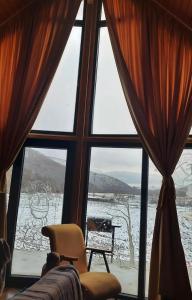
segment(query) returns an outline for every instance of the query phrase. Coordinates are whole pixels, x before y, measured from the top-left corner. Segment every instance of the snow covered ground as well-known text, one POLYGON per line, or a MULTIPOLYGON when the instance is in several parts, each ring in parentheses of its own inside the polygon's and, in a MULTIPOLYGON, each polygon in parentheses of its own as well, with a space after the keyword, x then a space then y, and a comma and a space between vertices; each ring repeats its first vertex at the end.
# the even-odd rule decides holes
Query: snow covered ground
MULTIPOLYGON (((113 263, 112 264, 109 256, 110 270, 120 279, 123 288, 123 292, 131 294, 137 294, 138 276, 139 244, 140 212, 140 201, 138 195, 128 199, 128 206, 122 204, 122 199, 116 202, 104 202, 88 200, 88 206, 87 215, 92 217, 107 218, 112 219, 112 223, 121 227, 115 229, 115 239, 113 263), (132 240, 132 245, 134 252, 134 264, 131 263, 130 242, 130 236, 132 240)), ((31 200, 27 194, 22 194, 19 210, 14 255, 13 253, 12 273, 26 275, 39 275, 46 258, 46 253, 49 252, 49 241, 40 234, 41 227, 47 224, 60 223, 61 219, 63 195, 55 195, 53 200, 53 194, 50 198, 42 197, 44 200, 41 204, 37 201, 32 204, 31 200)), ((190 278, 192 285, 192 207, 177 206, 181 235, 183 244, 190 278)), ((149 204, 148 209, 147 249, 147 273, 146 277, 148 283, 148 275, 151 245, 156 209, 156 204, 149 204)), ((111 244, 111 233, 95 232, 90 232, 88 244, 91 246, 99 245, 105 248, 110 248, 111 244)), ((102 257, 95 256, 93 261, 92 270, 104 270, 105 268, 102 257)))

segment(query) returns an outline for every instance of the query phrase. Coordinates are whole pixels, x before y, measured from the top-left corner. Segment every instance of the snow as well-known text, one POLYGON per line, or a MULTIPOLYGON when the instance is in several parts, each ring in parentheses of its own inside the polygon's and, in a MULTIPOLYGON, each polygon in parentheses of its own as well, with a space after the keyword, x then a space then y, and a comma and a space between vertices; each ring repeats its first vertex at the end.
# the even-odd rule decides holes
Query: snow
MULTIPOLYGON (((21 198, 19 207, 17 227, 15 242, 15 249, 13 254, 12 269, 12 274, 29 275, 40 275, 42 266, 46 259, 46 253, 49 252, 49 240, 41 235, 41 229, 43 225, 50 224, 61 223, 63 195, 54 194, 44 197, 49 200, 39 203, 36 200, 36 205, 32 205, 30 194, 21 194, 21 198), (39 210, 36 208, 39 204, 39 210)), ((115 237, 113 263, 111 263, 111 257, 108 257, 109 264, 112 272, 119 278, 123 288, 123 292, 137 295, 138 275, 139 247, 140 217, 140 196, 135 196, 128 199, 129 205, 128 205, 130 216, 129 220, 126 206, 119 202, 110 201, 106 202, 96 201, 95 197, 88 201, 87 216, 102 218, 110 218, 113 225, 119 225, 121 228, 115 228, 115 237), (128 232, 127 221, 131 222, 131 235, 134 247, 134 265, 130 263, 129 237, 128 232)), ((185 206, 178 206, 177 209, 183 246, 185 251, 187 265, 191 282, 192 284, 192 239, 191 235, 192 229, 192 208, 185 206)), ((148 279, 148 275, 151 244, 155 217, 156 209, 156 204, 148 204, 148 211, 147 246, 147 274, 146 278, 148 279)), ((111 233, 103 232, 89 232, 89 236, 88 245, 110 249, 111 245, 111 233)), ((101 271, 105 269, 103 258, 95 255, 91 269, 101 271)), ((113 196, 108 194, 109 197, 105 194, 105 199, 113 196)))

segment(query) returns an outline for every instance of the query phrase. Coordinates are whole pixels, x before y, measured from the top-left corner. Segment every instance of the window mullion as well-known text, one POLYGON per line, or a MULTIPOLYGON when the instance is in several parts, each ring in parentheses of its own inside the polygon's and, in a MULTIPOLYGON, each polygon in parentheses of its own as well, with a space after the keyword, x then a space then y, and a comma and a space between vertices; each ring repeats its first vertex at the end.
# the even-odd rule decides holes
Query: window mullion
POLYGON ((142 168, 141 189, 141 202, 140 223, 140 234, 139 255, 139 263, 138 284, 138 296, 142 298, 146 297, 145 296, 145 289, 146 269, 146 252, 147 232, 147 216, 148 196, 148 179, 149 161, 147 153, 143 150, 142 164, 142 168))
POLYGON ((102 3, 98 0, 90 2, 91 1, 86 1, 85 16, 85 23, 83 33, 83 37, 82 52, 79 83, 78 94, 77 106, 76 113, 76 130, 77 140, 75 153, 74 160, 75 172, 73 180, 73 189, 71 202, 71 206, 69 210, 70 220, 80 225, 83 223, 82 217, 85 198, 86 183, 87 171, 87 159, 88 153, 86 139, 89 134, 89 128, 91 115, 92 101, 95 71, 98 34, 98 17, 99 7, 102 3))
MULTIPOLYGON (((7 220, 7 237, 8 243, 10 246, 11 256, 13 256, 14 245, 15 239, 15 235, 17 220, 18 211, 19 205, 20 193, 21 185, 21 181, 23 169, 23 165, 25 152, 25 148, 23 147, 18 156, 13 166, 12 178, 10 190, 10 194, 8 207, 7 220)), ((7 278, 10 276, 11 272, 11 262, 8 266, 7 271, 7 278)))

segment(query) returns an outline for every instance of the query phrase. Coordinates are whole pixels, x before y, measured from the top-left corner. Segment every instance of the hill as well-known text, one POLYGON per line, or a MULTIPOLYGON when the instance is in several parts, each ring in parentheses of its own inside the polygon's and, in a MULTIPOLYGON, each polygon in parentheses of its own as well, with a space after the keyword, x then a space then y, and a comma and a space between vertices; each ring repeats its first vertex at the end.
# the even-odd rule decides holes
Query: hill
POLYGON ((36 190, 40 192, 45 190, 46 186, 50 188, 53 192, 58 193, 62 193, 63 191, 65 179, 65 166, 55 161, 49 157, 43 154, 36 150, 28 148, 26 154, 26 158, 24 164, 23 174, 22 187, 22 192, 30 192, 36 190))
MULTIPOLYGON (((24 165, 23 177, 22 184, 22 192, 30 192, 34 191, 34 189, 40 192, 48 188, 53 192, 58 193, 62 193, 64 184, 65 176, 65 165, 60 162, 53 159, 43 154, 36 150, 27 148, 26 157, 24 165)), ((123 193, 140 194, 139 189, 133 188, 120 180, 108 175, 96 173, 91 172, 89 182, 89 193, 123 193)))
POLYGON ((89 192, 92 193, 107 193, 134 194, 140 194, 140 193, 139 189, 133 188, 127 184, 121 181, 120 180, 108 175, 90 172, 89 183, 89 192))

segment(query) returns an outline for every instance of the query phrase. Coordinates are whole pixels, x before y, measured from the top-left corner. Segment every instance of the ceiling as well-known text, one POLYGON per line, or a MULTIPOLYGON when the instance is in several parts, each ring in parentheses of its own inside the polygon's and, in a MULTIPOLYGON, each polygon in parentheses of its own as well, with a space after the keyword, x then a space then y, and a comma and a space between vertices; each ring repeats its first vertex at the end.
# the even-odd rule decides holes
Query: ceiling
POLYGON ((186 26, 191 28, 192 30, 192 0, 152 0, 150 1, 155 2, 163 7, 169 12, 175 16, 178 20, 179 21, 183 22, 186 26))
POLYGON ((0 0, 0 26, 3 22, 4 23, 10 18, 21 11, 24 7, 28 6, 31 3, 35 1, 33 0, 0 0))
MULTIPOLYGON (((186 26, 191 28, 192 30, 192 0, 148 0, 155 3, 161 6, 166 10, 175 16, 177 20, 183 22, 186 26)), ((0 0, 0 25, 16 14, 36 0, 0 0)), ((44 0, 37 0, 40 1, 46 1, 44 0)), ((134 0, 137 1, 139 0, 134 0)))

